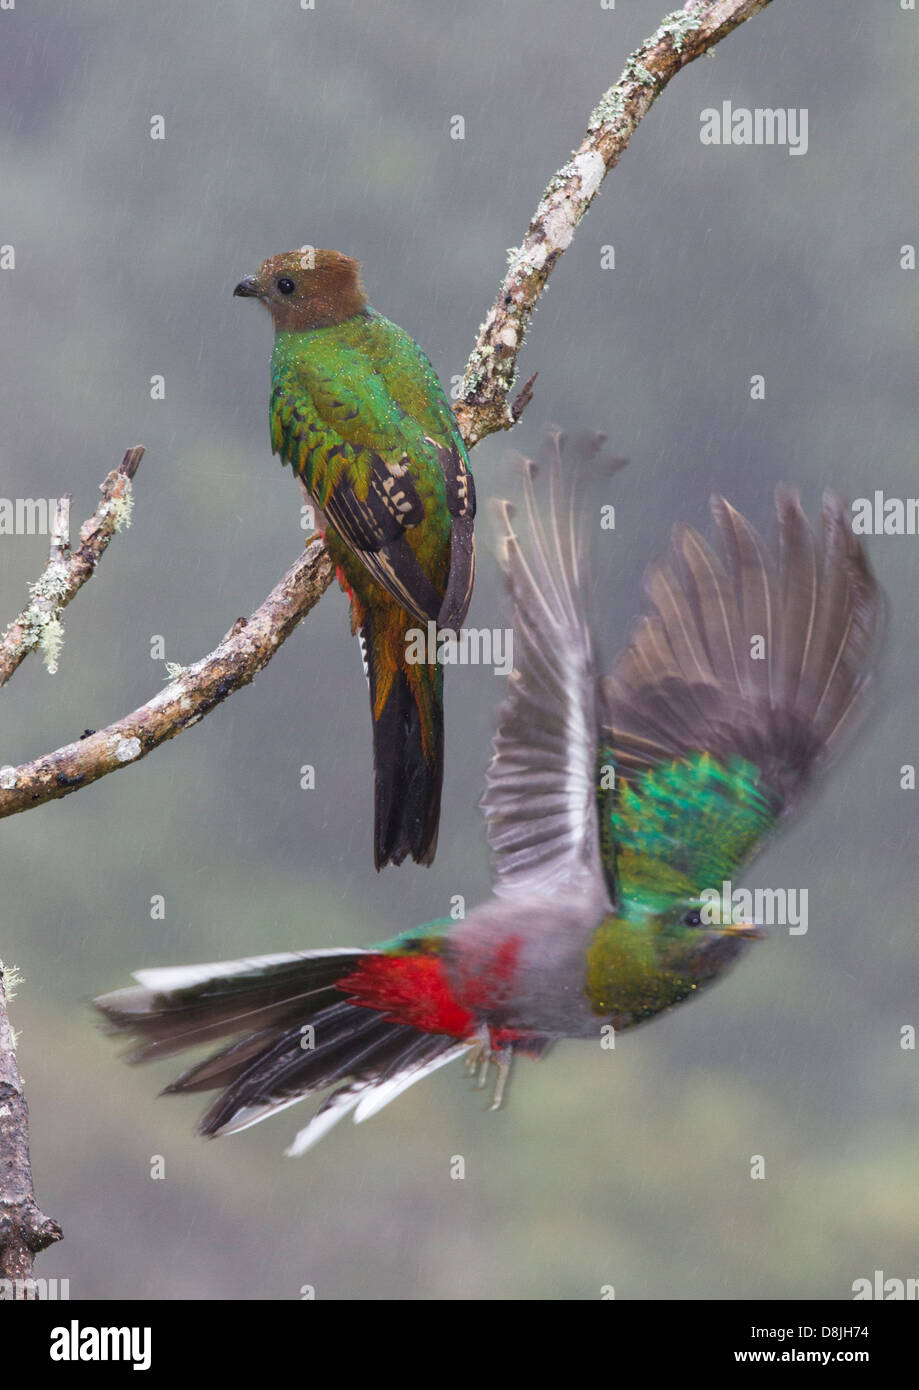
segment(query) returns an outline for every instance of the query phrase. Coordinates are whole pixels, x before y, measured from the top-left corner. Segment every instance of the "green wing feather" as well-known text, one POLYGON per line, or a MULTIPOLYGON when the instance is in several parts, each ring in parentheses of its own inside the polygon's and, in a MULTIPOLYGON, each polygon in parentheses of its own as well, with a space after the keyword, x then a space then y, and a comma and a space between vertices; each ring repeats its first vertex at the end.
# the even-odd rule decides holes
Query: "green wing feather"
MULTIPOLYGON (((471 525, 476 505, 467 456, 455 419, 428 359, 409 335, 371 310, 337 325, 304 333, 278 333, 272 363, 271 437, 273 450, 290 463, 349 549, 398 602, 421 618, 437 618, 447 580, 452 523, 469 523, 468 564, 471 568, 471 525)), ((471 592, 471 577, 463 576, 471 592)))
POLYGON ((885 609, 883 597, 838 496, 825 495, 819 535, 812 533, 795 492, 776 490, 777 538, 771 546, 722 498, 711 500, 719 545, 714 549, 688 527, 677 527, 669 555, 645 575, 646 610, 604 686, 604 752, 600 762, 614 765, 615 787, 599 792, 607 883, 617 900, 653 902, 693 897, 733 876, 801 797, 862 715, 876 662, 885 609))
MULTIPOLYGON (((721 890, 722 883, 732 877, 776 824, 778 812, 774 797, 762 786, 759 770, 739 757, 725 765, 703 752, 682 760, 663 764, 618 784, 616 794, 605 797, 603 831, 605 845, 604 862, 614 865, 615 896, 623 905, 636 904, 653 911, 663 911, 673 900, 698 898, 704 889, 721 890)), ((608 763, 616 755, 607 748, 605 758, 608 763)))

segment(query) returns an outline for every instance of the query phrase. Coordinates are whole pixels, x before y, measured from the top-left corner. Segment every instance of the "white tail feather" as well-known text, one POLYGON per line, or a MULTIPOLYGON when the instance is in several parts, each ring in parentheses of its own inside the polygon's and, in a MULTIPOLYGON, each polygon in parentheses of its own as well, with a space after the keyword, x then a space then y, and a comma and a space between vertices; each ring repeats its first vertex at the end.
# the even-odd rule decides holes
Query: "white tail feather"
POLYGON ((366 954, 361 948, 329 948, 300 952, 288 952, 213 963, 165 967, 154 967, 134 972, 132 977, 143 987, 157 993, 163 993, 204 983, 211 979, 243 973, 301 960, 335 956, 366 954))
POLYGON ((313 1147, 343 1118, 357 1106, 364 1092, 371 1083, 361 1082, 348 1087, 338 1092, 316 1112, 309 1124, 298 1132, 290 1146, 285 1151, 285 1156, 300 1156, 313 1147))
POLYGON ((372 1085, 361 1099, 354 1116, 354 1124, 361 1123, 377 1113, 408 1088, 443 1066, 455 1060, 469 1050, 470 1045, 465 1043, 456 1046, 445 1053, 424 1064, 409 1069, 384 1083, 372 1085))
POLYGON ((287 1156, 299 1156, 315 1146, 340 1120, 354 1110, 354 1123, 360 1123, 377 1113, 412 1085, 461 1056, 469 1049, 470 1044, 462 1043, 427 1063, 409 1068, 384 1083, 358 1082, 337 1092, 316 1113, 306 1127, 299 1131, 292 1143, 285 1152, 287 1156))

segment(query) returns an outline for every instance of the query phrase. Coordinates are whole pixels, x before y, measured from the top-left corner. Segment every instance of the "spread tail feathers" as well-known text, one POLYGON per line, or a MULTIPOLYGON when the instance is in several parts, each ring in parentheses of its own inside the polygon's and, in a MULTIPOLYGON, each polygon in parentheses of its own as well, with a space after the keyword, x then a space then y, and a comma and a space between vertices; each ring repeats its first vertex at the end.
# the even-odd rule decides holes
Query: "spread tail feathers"
POLYGON ((360 629, 369 683, 373 726, 375 789, 374 861, 378 870, 390 862, 398 865, 409 855, 418 863, 431 865, 436 852, 442 791, 444 738, 442 692, 442 669, 422 662, 408 670, 405 659, 404 638, 400 633, 398 653, 381 652, 374 635, 374 615, 368 612, 360 629), (385 690, 383 704, 379 705, 380 692, 385 690))
POLYGON ((94 1002, 113 1033, 131 1034, 136 1042, 128 1058, 137 1063, 166 1057, 221 1038, 232 1041, 182 1073, 165 1092, 220 1091, 199 1122, 200 1133, 211 1136, 239 1131, 312 1094, 339 1083, 287 1151, 290 1155, 305 1153, 342 1117, 353 1112, 355 1123, 370 1117, 411 1085, 465 1052, 469 1044, 387 1020, 378 1011, 351 1002, 337 984, 354 971, 357 956, 373 956, 375 952, 332 950, 268 956, 209 965, 146 970, 135 974, 138 985, 102 996, 94 1002))

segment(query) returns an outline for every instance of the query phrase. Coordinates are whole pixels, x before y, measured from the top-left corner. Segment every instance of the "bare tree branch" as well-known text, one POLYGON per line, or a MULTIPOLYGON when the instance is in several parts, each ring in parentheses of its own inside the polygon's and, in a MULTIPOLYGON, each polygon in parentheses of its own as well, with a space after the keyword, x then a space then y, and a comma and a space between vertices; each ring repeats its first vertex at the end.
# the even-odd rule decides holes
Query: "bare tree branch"
POLYGON ((82 738, 21 767, 0 767, 0 817, 8 816, 73 792, 146 756, 149 752, 197 722, 232 693, 253 680, 330 584, 335 571, 319 536, 311 538, 301 556, 247 622, 241 617, 213 652, 182 671, 145 705, 100 731, 88 731, 82 738))
MULTIPOLYGON (((488 435, 514 425, 532 396, 533 377, 510 403, 518 357, 537 299, 609 170, 615 166, 640 120, 675 73, 764 8, 771 0, 688 0, 630 57, 620 80, 605 93, 590 116, 584 141, 547 185, 521 245, 516 251, 467 364, 462 397, 454 411, 469 448, 488 435)), ((321 539, 316 537, 249 620, 240 619, 212 653, 176 674, 170 684, 132 714, 32 762, 0 768, 0 818, 69 794, 137 761, 202 718, 237 689, 251 682, 333 581, 333 567, 321 539)), ((129 521, 133 476, 145 450, 129 449, 121 465, 102 483, 103 502, 81 529, 79 550, 72 552, 69 539, 70 497, 61 499, 52 529, 49 562, 43 574, 30 588, 31 602, 0 638, 0 687, 6 683, 30 651, 42 648, 49 671, 54 671, 62 637, 60 614, 93 573, 114 532, 129 521)), ((35 1254, 62 1237, 60 1227, 41 1212, 34 1199, 28 1144, 28 1110, 18 1069, 0 963, 0 1279, 30 1280, 35 1254)))
POLYGON ((103 499, 96 511, 83 525, 80 532, 80 546, 75 552, 71 550, 69 532, 71 496, 60 498, 51 532, 48 564, 39 579, 29 586, 31 601, 0 638, 0 687, 5 685, 26 656, 37 648, 43 649, 49 672, 53 674, 57 667, 57 658, 63 638, 60 615, 93 573, 115 532, 129 524, 132 501, 132 481, 145 451, 141 445, 127 450, 119 468, 108 475, 100 487, 103 499))
POLYGON ((513 405, 507 402, 515 380, 517 359, 536 304, 553 269, 593 201, 606 174, 617 164, 634 130, 673 76, 766 6, 771 0, 690 0, 683 8, 667 16, 655 33, 630 55, 619 81, 606 92, 590 116, 585 137, 568 162, 556 172, 544 192, 520 247, 510 254, 509 268, 467 363, 461 398, 454 409, 468 447, 496 431, 512 428, 530 399, 530 379, 513 405))
POLYGON ((0 962, 0 1280, 27 1281, 32 1279, 34 1255, 62 1238, 61 1228, 40 1211, 34 1197, 28 1138, 28 1108, 16 1059, 15 1041, 8 1015, 6 986, 12 979, 12 972, 0 962))
MULTIPOLYGON (((511 264, 467 365, 463 399, 454 407, 462 435, 470 448, 490 433, 513 426, 532 396, 532 377, 509 405, 519 351, 536 303, 557 260, 568 245, 608 171, 615 166, 636 126, 674 74, 771 2, 767 0, 691 0, 666 18, 656 32, 630 56, 621 79, 605 93, 590 117, 582 145, 550 181, 511 264)), ((145 705, 115 723, 27 764, 0 768, 0 818, 69 794, 139 759, 198 720, 239 687, 249 683, 324 592, 332 578, 332 567, 321 540, 313 538, 302 556, 247 623, 241 619, 214 652, 189 668, 145 705)), ((33 603, 0 640, 0 684, 7 679, 92 572, 115 527, 105 506, 128 495, 128 459, 135 454, 134 470, 143 450, 133 450, 102 486, 112 492, 81 533, 82 550, 68 557, 65 539, 53 543, 48 569, 33 589, 33 603), (68 576, 58 593, 55 576, 63 566, 68 576), (38 591, 53 570, 51 583, 38 591)))

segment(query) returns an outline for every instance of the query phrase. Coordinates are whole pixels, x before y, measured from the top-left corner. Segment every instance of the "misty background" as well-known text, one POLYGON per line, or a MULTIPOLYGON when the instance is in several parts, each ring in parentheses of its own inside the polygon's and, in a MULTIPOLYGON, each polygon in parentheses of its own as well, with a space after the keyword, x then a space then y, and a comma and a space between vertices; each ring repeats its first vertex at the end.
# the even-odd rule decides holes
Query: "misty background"
MULTIPOLYGON (((147 760, 72 796, 2 822, 0 955, 26 976, 12 1007, 27 1088, 37 1200, 66 1232, 35 1273, 69 1279, 72 1297, 297 1299, 306 1284, 328 1299, 596 1298, 611 1283, 618 1298, 849 1298, 856 1277, 919 1275, 919 1064, 899 1030, 919 1023, 916 899, 917 793, 900 789, 900 766, 916 761, 918 537, 875 537, 867 545, 892 607, 886 660, 872 723, 793 828, 757 862, 745 882, 809 890, 809 933, 778 931, 705 997, 618 1039, 615 1052, 568 1042, 539 1064, 519 1060, 505 1109, 493 1115, 457 1065, 436 1074, 362 1127, 345 1122, 303 1160, 281 1156, 312 1101, 237 1136, 206 1143, 192 1133, 201 1098, 155 1098, 179 1066, 128 1069, 87 1005, 143 967, 379 940, 488 894, 489 866, 479 800, 503 678, 476 666, 446 671, 447 769, 435 866, 372 871, 370 726, 367 692, 342 593, 331 589, 256 682, 147 760), (302 764, 316 765, 318 789, 300 791, 302 764), (765 1157, 766 1181, 750 1180, 751 1156, 765 1157), (465 1157, 466 1180, 450 1180, 451 1156, 465 1157), (166 1180, 150 1180, 152 1155, 165 1158, 166 1180), (150 918, 153 895, 165 896, 165 921, 150 918)), ((0 497, 73 497, 74 535, 127 446, 144 443, 133 521, 65 616, 66 643, 54 678, 31 656, 0 696, 0 764, 24 762, 121 716, 153 696, 167 676, 150 643, 162 634, 169 662, 193 662, 259 604, 302 547, 299 491, 267 441, 269 318, 231 292, 267 255, 311 242, 359 256, 372 305, 416 336, 449 389, 547 181, 581 139, 590 110, 665 12, 662 0, 430 4, 428 0, 317 0, 313 12, 288 3, 55 4, 0 12, 0 243, 15 246, 15 269, 0 273, 0 497), (165 376, 165 400, 150 400, 152 375, 165 376), (165 140, 150 139, 152 116, 165 117, 165 140), (449 138, 455 114, 465 116, 465 140, 449 138)), ((896 5, 840 0, 833 7, 778 2, 675 78, 641 126, 552 277, 519 362, 523 377, 538 370, 535 398, 514 435, 492 436, 471 454, 480 501, 479 572, 469 626, 506 623, 487 497, 519 495, 514 453, 535 451, 545 422, 603 430, 629 468, 588 488, 593 511, 614 502, 618 527, 595 535, 599 633, 611 656, 639 612, 642 574, 679 520, 707 528, 707 496, 718 490, 765 528, 776 482, 798 485, 811 518, 827 485, 848 496, 916 494, 916 272, 900 269, 900 246, 919 240, 915 163, 917 24, 896 5), (700 111, 721 105, 808 108, 809 151, 700 144, 700 111), (755 373, 766 377, 766 400, 749 399, 755 373)), ((47 557, 45 536, 0 537, 0 628, 17 614, 47 557)))

